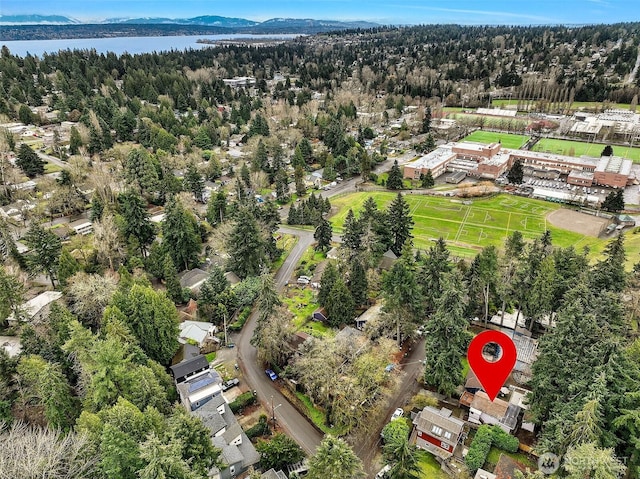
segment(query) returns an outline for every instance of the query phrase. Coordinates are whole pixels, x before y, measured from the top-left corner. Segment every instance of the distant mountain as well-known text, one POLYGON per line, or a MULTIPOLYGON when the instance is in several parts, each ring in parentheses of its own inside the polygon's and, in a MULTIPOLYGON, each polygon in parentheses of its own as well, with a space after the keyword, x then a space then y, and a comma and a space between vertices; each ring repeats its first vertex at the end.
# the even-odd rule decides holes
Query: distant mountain
POLYGON ((285 27, 298 28, 325 29, 332 28, 340 29, 351 28, 372 28, 380 25, 375 23, 363 21, 348 21, 326 20, 305 19, 285 18, 273 18, 260 23, 258 26, 268 28, 287 28, 285 27))
POLYGON ((177 19, 158 17, 124 18, 109 18, 102 21, 101 24, 169 24, 188 25, 211 26, 217 26, 227 28, 239 28, 255 26, 259 23, 241 18, 220 17, 222 16, 205 15, 191 18, 177 19))
POLYGON ((26 25, 30 24, 55 25, 61 25, 80 24, 81 22, 73 18, 57 15, 37 15, 0 15, 0 25, 26 25))

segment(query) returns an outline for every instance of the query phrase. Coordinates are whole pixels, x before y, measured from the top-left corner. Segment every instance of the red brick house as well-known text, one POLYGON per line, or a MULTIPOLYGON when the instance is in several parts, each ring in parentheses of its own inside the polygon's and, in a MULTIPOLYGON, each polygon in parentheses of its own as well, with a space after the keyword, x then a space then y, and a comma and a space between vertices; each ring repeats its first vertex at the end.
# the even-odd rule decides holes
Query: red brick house
POLYGON ((451 416, 453 411, 443 408, 439 410, 430 406, 426 406, 416 417, 413 423, 415 428, 416 446, 431 453, 440 461, 447 460, 453 455, 458 444, 464 427, 464 421, 451 416))

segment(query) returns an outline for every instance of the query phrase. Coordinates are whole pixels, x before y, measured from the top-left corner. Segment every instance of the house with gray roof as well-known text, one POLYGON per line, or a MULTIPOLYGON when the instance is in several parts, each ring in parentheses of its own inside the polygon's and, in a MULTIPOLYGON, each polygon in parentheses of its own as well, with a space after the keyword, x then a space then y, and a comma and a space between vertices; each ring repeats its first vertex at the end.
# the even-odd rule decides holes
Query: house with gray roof
POLYGON ((200 348, 204 348, 208 343, 215 342, 214 334, 217 332, 217 328, 213 323, 206 322, 186 320, 179 324, 179 329, 180 331, 178 340, 182 344, 189 342, 194 343, 200 348))
POLYGON ((60 292, 54 291, 46 291, 24 303, 20 308, 20 313, 17 318, 13 313, 6 319, 10 324, 14 324, 20 320, 35 323, 43 320, 48 317, 49 311, 52 303, 60 299, 64 295, 60 292))
POLYGON ((445 461, 452 457, 460 441, 464 427, 464 422, 461 420, 452 416, 452 411, 445 408, 439 409, 430 406, 426 406, 415 418, 413 422, 415 430, 416 446, 429 452, 435 456, 440 462, 445 461))
POLYGON ((277 471, 276 470, 272 468, 261 475, 261 479, 287 479, 287 478, 286 474, 282 471, 281 470, 277 471))
POLYGON ((198 292, 201 285, 206 281, 209 276, 209 274, 202 270, 203 269, 195 268, 186 272, 185 272, 178 275, 181 287, 183 288, 187 288, 192 291, 198 292))
POLYGON ((221 468, 214 467, 210 472, 210 476, 214 479, 231 479, 243 473, 251 466, 257 463, 260 457, 247 436, 240 426, 227 403, 221 396, 214 398, 198 409, 193 412, 210 431, 213 445, 222 451, 221 459, 225 467, 221 468))

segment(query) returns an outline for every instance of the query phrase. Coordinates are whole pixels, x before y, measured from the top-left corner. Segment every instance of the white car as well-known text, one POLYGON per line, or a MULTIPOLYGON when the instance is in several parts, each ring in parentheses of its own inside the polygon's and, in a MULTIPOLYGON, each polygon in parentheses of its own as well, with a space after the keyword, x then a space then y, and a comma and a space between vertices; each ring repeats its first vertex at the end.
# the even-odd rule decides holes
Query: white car
POLYGON ((397 408, 394 412, 391 417, 391 421, 392 421, 401 417, 404 415, 404 410, 401 408, 397 408))
POLYGON ((387 473, 390 471, 391 467, 392 466, 388 464, 382 468, 376 475, 376 479, 382 479, 386 478, 387 473))

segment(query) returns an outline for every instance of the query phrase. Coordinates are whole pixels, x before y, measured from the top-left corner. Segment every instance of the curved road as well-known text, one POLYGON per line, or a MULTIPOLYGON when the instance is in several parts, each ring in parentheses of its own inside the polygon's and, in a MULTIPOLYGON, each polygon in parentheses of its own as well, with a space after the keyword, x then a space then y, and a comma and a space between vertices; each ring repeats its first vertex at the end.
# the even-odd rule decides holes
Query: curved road
MULTIPOLYGON (((275 410, 275 417, 279 424, 309 455, 314 453, 323 436, 308 420, 292 406, 270 379, 266 375, 257 358, 257 352, 254 346, 250 344, 256 325, 258 313, 254 311, 235 340, 238 354, 238 362, 243 372, 246 381, 252 389, 256 391, 259 399, 267 411, 272 415, 272 404, 275 410)), ((312 231, 283 226, 277 231, 297 236, 298 240, 275 276, 276 289, 280 292, 291 278, 300 259, 304 253, 314 242, 312 231)), ((363 461, 367 473, 372 477, 375 473, 373 459, 377 451, 377 433, 356 448, 356 452, 363 461)), ((406 404, 408 394, 414 387, 419 368, 411 368, 398 395, 390 400, 390 411, 401 405, 406 404)), ((320 192, 324 198, 329 197, 355 190, 356 178, 343 182, 330 190, 320 192)), ((378 166, 375 170, 380 171, 390 167, 392 160, 390 159, 378 166)), ((416 348, 410 358, 412 360, 420 355, 420 349, 416 348)), ((405 162, 410 158, 408 154, 401 162, 405 162)), ((286 215, 287 210, 282 210, 282 216, 286 215)))

